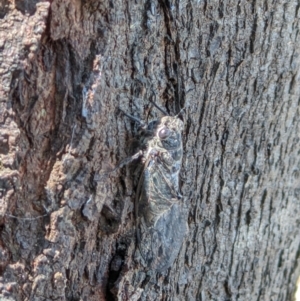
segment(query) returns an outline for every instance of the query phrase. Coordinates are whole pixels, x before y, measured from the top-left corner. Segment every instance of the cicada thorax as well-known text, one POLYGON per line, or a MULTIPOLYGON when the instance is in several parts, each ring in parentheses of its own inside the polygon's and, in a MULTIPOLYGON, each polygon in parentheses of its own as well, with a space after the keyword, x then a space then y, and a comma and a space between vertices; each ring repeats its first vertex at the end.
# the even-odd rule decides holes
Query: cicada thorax
POLYGON ((183 128, 183 123, 179 118, 175 117, 165 116, 149 124, 141 133, 141 140, 144 150, 143 157, 144 167, 139 182, 136 199, 136 207, 139 247, 142 256, 153 269, 160 270, 167 268, 171 265, 178 253, 186 230, 186 225, 184 220, 181 215, 182 199, 179 187, 179 175, 183 153, 181 132, 183 128))

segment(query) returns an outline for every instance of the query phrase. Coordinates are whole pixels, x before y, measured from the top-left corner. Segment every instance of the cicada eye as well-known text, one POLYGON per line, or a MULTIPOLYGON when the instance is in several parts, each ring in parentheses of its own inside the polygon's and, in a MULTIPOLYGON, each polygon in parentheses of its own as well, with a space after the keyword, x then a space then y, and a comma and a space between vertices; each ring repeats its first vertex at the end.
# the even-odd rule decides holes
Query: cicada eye
POLYGON ((160 133, 158 134, 160 139, 165 139, 170 135, 171 131, 167 128, 164 128, 158 132, 160 133))

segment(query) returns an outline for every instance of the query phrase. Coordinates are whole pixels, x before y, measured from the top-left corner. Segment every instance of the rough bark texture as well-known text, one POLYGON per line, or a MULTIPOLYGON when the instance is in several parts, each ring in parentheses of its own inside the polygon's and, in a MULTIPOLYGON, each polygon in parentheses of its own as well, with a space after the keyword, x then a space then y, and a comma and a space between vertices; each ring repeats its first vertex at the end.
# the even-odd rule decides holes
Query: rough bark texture
POLYGON ((300 243, 298 233, 300 208, 299 103, 300 68, 299 1, 212 0, 202 1, 106 1, 54 0, 50 2, 6 0, 0 3, 0 194, 0 220, 1 228, 0 251, 0 300, 219 300, 292 300, 296 279, 300 272, 298 263, 300 243), (132 121, 118 113, 118 108, 139 118, 151 120, 162 114, 149 103, 150 98, 172 115, 185 106, 184 155, 182 169, 182 190, 188 215, 189 233, 174 264, 166 273, 158 274, 139 265, 135 260, 134 200, 137 177, 134 163, 108 176, 103 176, 123 159, 133 154, 131 144, 136 128, 132 121))

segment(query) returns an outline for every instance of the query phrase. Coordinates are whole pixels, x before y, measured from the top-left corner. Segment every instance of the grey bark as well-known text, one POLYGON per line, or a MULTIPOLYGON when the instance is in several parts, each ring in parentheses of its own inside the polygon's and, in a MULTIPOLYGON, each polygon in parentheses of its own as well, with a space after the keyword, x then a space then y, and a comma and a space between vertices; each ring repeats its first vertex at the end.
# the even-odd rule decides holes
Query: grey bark
POLYGON ((299 237, 300 189, 299 122, 300 76, 299 1, 250 1, 242 0, 212 1, 94 1, 56 0, 45 2, 29 1, 3 1, 0 5, 0 72, 1 76, 0 99, 0 273, 0 300, 264 300, 292 300, 299 271, 299 237), (181 175, 189 231, 174 265, 165 273, 157 273, 140 265, 135 257, 134 199, 138 177, 135 164, 128 165, 112 174, 108 173, 123 159, 133 154, 132 142, 137 128, 129 119, 118 113, 118 108, 138 118, 153 120, 162 114, 149 103, 150 98, 172 115, 185 107, 184 154, 181 175))

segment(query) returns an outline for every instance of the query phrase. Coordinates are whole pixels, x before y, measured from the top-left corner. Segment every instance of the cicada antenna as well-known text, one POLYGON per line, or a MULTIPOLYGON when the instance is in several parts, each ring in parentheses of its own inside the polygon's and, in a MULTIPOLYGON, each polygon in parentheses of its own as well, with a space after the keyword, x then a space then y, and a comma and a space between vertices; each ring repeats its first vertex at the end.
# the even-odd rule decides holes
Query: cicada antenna
POLYGON ((146 125, 144 122, 133 116, 127 113, 121 109, 119 107, 119 111, 120 111, 127 117, 131 119, 140 125, 141 127, 145 127, 146 125))
POLYGON ((181 115, 184 110, 185 112, 185 109, 187 108, 183 107, 178 114, 173 117, 177 118, 179 118, 177 117, 181 115))
MULTIPOLYGON (((150 99, 149 98, 149 102, 150 102, 160 111, 166 116, 169 116, 169 114, 155 103, 155 102, 150 99)), ((156 95, 153 89, 151 87, 151 91, 153 92, 155 99, 156 97, 156 95)))

